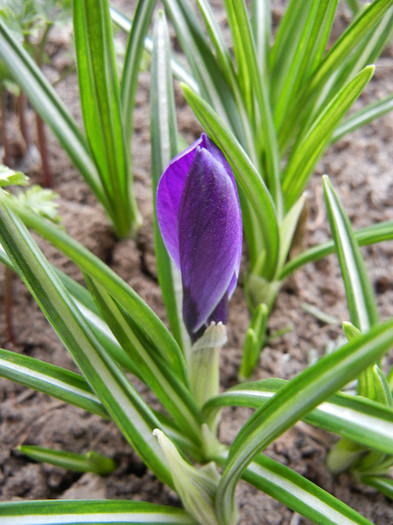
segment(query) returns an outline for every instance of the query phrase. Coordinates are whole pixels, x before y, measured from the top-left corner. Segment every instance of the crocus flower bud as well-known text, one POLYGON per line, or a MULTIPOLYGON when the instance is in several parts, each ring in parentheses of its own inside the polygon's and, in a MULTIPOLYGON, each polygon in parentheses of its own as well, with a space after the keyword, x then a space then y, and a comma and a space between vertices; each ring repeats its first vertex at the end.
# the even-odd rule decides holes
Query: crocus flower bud
POLYGON ((236 286, 239 271, 242 248, 242 223, 240 206, 234 176, 221 150, 203 133, 190 147, 173 159, 160 179, 157 192, 157 218, 164 243, 169 253, 181 272, 183 288, 183 319, 193 342, 198 338, 212 321, 226 324, 228 313, 228 301, 236 286))

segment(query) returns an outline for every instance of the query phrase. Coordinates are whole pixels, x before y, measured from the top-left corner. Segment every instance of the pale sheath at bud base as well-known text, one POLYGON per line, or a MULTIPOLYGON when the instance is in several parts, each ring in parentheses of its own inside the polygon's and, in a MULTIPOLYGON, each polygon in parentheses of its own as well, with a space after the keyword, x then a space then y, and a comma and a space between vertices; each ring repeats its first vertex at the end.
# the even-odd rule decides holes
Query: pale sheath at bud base
POLYGON ((157 192, 157 217, 162 237, 169 254, 180 270, 183 284, 183 319, 192 341, 196 341, 212 321, 226 324, 228 315, 228 301, 236 286, 240 264, 242 248, 242 223, 240 205, 234 177, 230 167, 221 150, 203 133, 190 147, 173 159, 160 179, 157 192))

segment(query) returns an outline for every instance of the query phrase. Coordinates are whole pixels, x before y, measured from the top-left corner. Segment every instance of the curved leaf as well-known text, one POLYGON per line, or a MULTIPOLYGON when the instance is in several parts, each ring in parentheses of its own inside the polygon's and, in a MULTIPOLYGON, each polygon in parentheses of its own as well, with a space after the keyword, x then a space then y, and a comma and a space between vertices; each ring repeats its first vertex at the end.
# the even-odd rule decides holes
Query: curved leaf
MULTIPOLYGON (((353 396, 341 393, 337 393, 302 418, 303 421, 352 440, 367 447, 376 449, 393 456, 393 412, 391 408, 383 404, 374 402, 361 396, 353 396)), ((225 392, 207 402, 204 407, 204 411, 207 417, 213 420, 218 410, 225 406, 245 406, 257 409, 261 407, 277 392, 288 383, 282 379, 269 379, 240 385, 225 392)))
POLYGON ((265 261, 266 270, 264 274, 267 278, 273 279, 275 275, 279 249, 279 234, 275 208, 270 194, 263 181, 251 161, 230 130, 224 123, 216 112, 200 97, 187 86, 183 85, 183 91, 187 101, 200 121, 209 136, 220 148, 226 156, 234 171, 239 188, 245 198, 241 200, 245 235, 248 240, 251 264, 255 264, 263 249, 268 255, 265 261))
POLYGON ((250 418, 237 435, 230 449, 230 453, 217 492, 216 503, 217 513, 223 516, 223 522, 227 523, 227 516, 231 516, 235 488, 238 480, 247 466, 251 462, 255 455, 301 418, 340 388, 350 381, 358 376, 360 372, 377 359, 381 357, 393 344, 393 320, 384 324, 371 329, 367 334, 363 335, 332 353, 322 358, 314 365, 306 369, 285 386, 250 418))

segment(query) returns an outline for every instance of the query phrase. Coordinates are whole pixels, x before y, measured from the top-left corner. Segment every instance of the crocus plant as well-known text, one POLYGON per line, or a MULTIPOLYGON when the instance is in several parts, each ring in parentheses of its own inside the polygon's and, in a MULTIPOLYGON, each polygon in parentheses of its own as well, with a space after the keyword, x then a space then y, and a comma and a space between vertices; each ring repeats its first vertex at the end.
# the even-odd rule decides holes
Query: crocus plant
MULTIPOLYGON (((198 1, 218 52, 215 62, 185 1, 165 0, 169 13, 176 19, 179 41, 189 37, 188 59, 196 58, 192 71, 199 75, 201 96, 185 86, 185 94, 208 131, 179 155, 168 31, 163 13, 158 13, 153 39, 151 102, 152 171, 157 272, 168 316, 169 329, 127 283, 63 230, 1 188, 25 180, 10 170, 0 170, 0 260, 20 275, 75 362, 79 374, 24 355, 0 349, 0 375, 57 398, 112 422, 159 480, 176 491, 183 508, 128 501, 18 501, 0 504, 0 521, 21 525, 128 523, 234 525, 238 519, 235 490, 241 478, 318 525, 372 525, 366 518, 294 471, 263 454, 265 448, 300 419, 345 438, 329 457, 335 470, 344 453, 356 448, 356 455, 344 454, 359 479, 393 497, 393 484, 389 473, 393 456, 392 368, 386 375, 377 364, 393 344, 393 321, 380 322, 358 244, 342 205, 326 177, 324 188, 333 241, 316 250, 318 256, 337 250, 347 294, 350 323, 343 326, 349 342, 287 381, 276 378, 239 385, 219 393, 219 351, 225 343, 229 301, 237 282, 242 251, 242 214, 251 267, 247 283, 256 279, 258 301, 246 337, 255 364, 255 350, 262 342, 267 312, 282 279, 294 229, 304 203, 300 195, 313 164, 306 164, 295 184, 295 169, 321 140, 325 146, 336 123, 370 79, 371 67, 358 72, 350 81, 345 75, 337 75, 345 85, 327 103, 321 84, 345 50, 342 43, 322 57, 336 2, 290 1, 290 8, 306 25, 295 28, 286 17, 269 61, 262 60, 268 54, 264 18, 250 27, 244 2, 225 1, 238 70, 231 66, 205 0, 198 1), (278 70, 290 40, 306 43, 306 28, 315 27, 314 20, 325 30, 307 46, 291 46, 289 50, 307 49, 307 57, 296 56, 287 62, 298 66, 291 78, 284 69, 271 77, 271 88, 282 83, 291 96, 285 103, 291 118, 287 121, 278 103, 269 109, 265 79, 278 70), (39 249, 27 228, 33 229, 63 253, 82 270, 87 289, 54 268, 39 249), (219 429, 222 407, 245 406, 255 409, 229 446, 220 442, 219 429), (303 127, 288 158, 287 170, 279 177, 278 146, 285 157, 291 134, 300 92, 304 97, 314 94, 299 121, 303 127), (153 409, 132 384, 136 376, 158 400, 153 409), (360 377, 357 397, 339 392, 344 385, 360 377), (219 104, 236 112, 218 114, 211 105, 219 104), (254 69, 257 50, 266 69, 254 69), (308 73, 306 85, 298 84, 304 71, 308 73), (273 130, 272 108, 280 135, 273 130), (203 79, 204 64, 212 74, 203 79), (258 46, 252 47, 251 29, 258 46), (233 124, 232 131, 223 120, 233 124)), ((105 105, 110 93, 95 93, 103 105, 99 115, 110 128, 95 129, 96 113, 86 127, 92 152, 53 97, 44 112, 54 125, 59 114, 58 134, 70 140, 69 152, 96 178, 98 164, 108 174, 111 162, 126 166, 129 158, 102 157, 101 147, 115 130, 120 108, 115 82, 115 115, 105 105), (94 151, 101 163, 91 163, 94 151)), ((113 462, 92 452, 81 454, 24 446, 23 451, 31 457, 85 472, 107 473, 114 467, 113 462)), ((82 30, 94 19, 106 22, 94 26, 108 35, 106 2, 74 2, 74 22, 78 27, 79 67, 92 49, 82 30), (90 21, 85 6, 93 7, 94 15, 90 21)), ((32 96, 52 94, 39 80, 38 72, 8 37, 7 29, 0 22, 0 57, 12 51, 32 96)), ((361 36, 364 44, 393 1, 377 0, 358 17, 345 41, 352 51, 361 36)), ((139 52, 146 22, 155 2, 140 0, 134 26, 139 52)), ((85 79, 80 66, 80 83, 85 85, 85 111, 89 111, 90 73, 98 73, 105 57, 113 67, 111 51, 102 54, 85 79)), ((391 224, 365 231, 361 241, 372 242, 392 237, 391 224)), ((129 71, 123 74, 122 106, 130 108, 134 86, 129 71)), ((256 0, 251 3, 255 16, 266 4, 256 0)), ((129 43, 130 63, 139 63, 129 43)), ((361 45, 355 58, 369 56, 361 45)), ((385 41, 386 33, 379 35, 377 48, 385 41)), ((124 154, 121 131, 117 145, 124 154)), ((132 131, 123 121, 126 139, 132 131)), ((103 185, 97 183, 98 194, 104 195, 103 185)), ((322 150, 317 150, 310 160, 315 161, 322 150)), ((281 90, 273 94, 282 100, 281 90)))
MULTIPOLYGON (((330 41, 338 0, 291 0, 277 28, 273 28, 270 2, 251 0, 249 7, 245 1, 223 0, 231 41, 231 47, 209 1, 164 0, 165 9, 190 67, 182 73, 177 67, 174 72, 181 81, 186 99, 209 136, 221 148, 232 167, 237 179, 243 214, 245 240, 247 245, 248 270, 245 276, 245 289, 253 319, 254 342, 245 344, 241 375, 249 378, 258 360, 259 351, 264 343, 266 320, 284 279, 297 267, 311 260, 311 254, 302 254, 293 262, 287 259, 297 231, 301 231, 303 211, 307 205, 303 193, 319 159, 329 145, 346 133, 391 109, 393 105, 393 94, 343 121, 351 106, 360 95, 373 75, 373 64, 389 40, 393 25, 393 0, 375 0, 364 7, 335 42, 330 41)), ((314 249, 312 253, 313 260, 325 254, 314 249)))

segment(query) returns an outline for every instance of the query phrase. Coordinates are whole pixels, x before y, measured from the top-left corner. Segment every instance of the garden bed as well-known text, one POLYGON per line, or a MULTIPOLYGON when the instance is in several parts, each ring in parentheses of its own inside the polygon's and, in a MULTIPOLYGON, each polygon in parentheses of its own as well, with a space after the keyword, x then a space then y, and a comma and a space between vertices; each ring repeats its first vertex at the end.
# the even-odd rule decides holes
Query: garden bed
MULTIPOLYGON (((0 379, 0 500, 70 498, 124 498, 176 505, 180 504, 176 495, 157 481, 133 452, 114 424, 6 380, 0 379), (31 444, 83 453, 91 449, 115 459, 119 467, 108 477, 67 472, 57 467, 32 462, 17 451, 17 446, 31 444)), ((165 315, 156 275, 152 229, 152 207, 150 173, 149 100, 149 74, 142 72, 136 106, 133 147, 133 162, 136 195, 144 222, 138 240, 117 241, 101 208, 49 131, 49 161, 54 177, 54 189, 59 195, 59 209, 63 224, 69 234, 89 248, 130 284, 165 322, 165 315)), ((340 321, 348 320, 345 294, 336 257, 331 256, 319 262, 305 266, 285 283, 269 320, 269 334, 291 325, 289 332, 272 340, 263 351, 254 379, 274 377, 290 379, 337 343, 341 334, 340 321), (310 312, 310 306, 331 318, 330 322, 310 312)), ((393 190, 393 115, 387 115, 342 139, 329 149, 317 169, 308 187, 309 216, 304 241, 305 248, 326 240, 330 237, 322 191, 321 175, 327 173, 340 196, 355 229, 386 220, 393 220, 392 196, 393 190)), ((330 492, 378 525, 393 523, 393 508, 388 499, 372 490, 356 484, 348 473, 333 479, 324 462, 328 451, 336 441, 336 437, 304 423, 299 423, 268 447, 266 453, 330 492)), ((71 369, 75 369, 71 359, 20 280, 13 278, 14 305, 12 311, 15 343, 7 342, 3 307, 0 316, 2 330, 1 346, 71 369)), ((274 500, 242 482, 238 490, 241 524, 254 525, 298 525, 308 523, 274 500)), ((249 318, 241 281, 230 304, 229 341, 221 353, 221 386, 225 389, 236 384, 243 340, 249 318)), ((377 299, 381 319, 393 316, 392 241, 362 249, 377 299)), ((392 58, 390 47, 378 62, 375 75, 357 106, 393 92, 392 58)), ((54 81, 69 61, 67 33, 51 35, 50 48, 51 64, 45 67, 48 75, 54 81)), ((220 433, 223 442, 230 443, 252 411, 241 408, 224 410, 220 433)), ((179 129, 190 143, 202 130, 177 89, 179 129)), ((70 74, 55 87, 67 106, 80 121, 76 74, 70 74)), ((49 259, 71 276, 82 282, 80 272, 52 248, 39 241, 49 259)), ((21 157, 17 162, 30 162, 32 183, 40 183, 39 164, 31 166, 31 160, 21 157)), ((10 115, 8 122, 16 145, 21 141, 14 116, 10 115)), ((33 114, 29 112, 28 116, 33 128, 33 114)))

